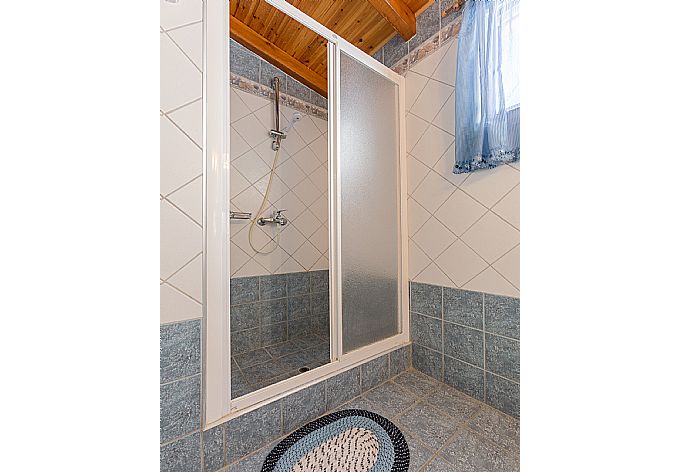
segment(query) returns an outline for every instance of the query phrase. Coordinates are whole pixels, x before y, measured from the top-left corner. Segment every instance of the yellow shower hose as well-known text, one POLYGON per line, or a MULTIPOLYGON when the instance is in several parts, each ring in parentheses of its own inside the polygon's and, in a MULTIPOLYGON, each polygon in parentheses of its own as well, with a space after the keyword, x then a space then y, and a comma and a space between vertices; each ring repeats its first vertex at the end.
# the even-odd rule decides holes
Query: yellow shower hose
POLYGON ((276 151, 271 169, 268 183, 264 195, 263 200, 255 216, 251 221, 248 238, 250 246, 256 253, 267 255, 275 251, 279 247, 280 231, 278 231, 273 248, 268 251, 263 251, 255 247, 252 241, 252 235, 256 225, 256 221, 264 210, 266 205, 268 202, 268 195, 269 195, 280 151, 280 146, 276 151))

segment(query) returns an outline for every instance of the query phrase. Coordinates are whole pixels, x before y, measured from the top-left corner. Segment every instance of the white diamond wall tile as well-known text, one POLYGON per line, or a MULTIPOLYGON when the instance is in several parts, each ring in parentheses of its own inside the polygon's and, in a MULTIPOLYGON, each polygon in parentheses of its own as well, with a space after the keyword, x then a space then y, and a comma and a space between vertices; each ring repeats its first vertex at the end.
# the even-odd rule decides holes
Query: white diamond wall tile
POLYGON ((410 110, 412 113, 430 123, 438 113, 441 107, 447 100, 453 91, 452 87, 446 84, 434 80, 430 80, 423 89, 415 103, 410 110))
MULTIPOLYGON (((231 239, 235 248, 231 254, 230 271, 232 277, 314 270, 319 266, 327 268, 328 246, 327 224, 328 214, 327 190, 328 186, 327 161, 327 121, 306 115, 297 122, 282 142, 276 171, 268 198, 270 204, 261 216, 267 216, 276 209, 285 209, 289 224, 281 229, 274 226, 256 227, 253 234, 254 244, 261 250, 268 250, 278 244, 276 251, 268 255, 257 254, 251 247, 248 239, 249 221, 231 221, 231 239)), ((232 89, 231 99, 238 103, 239 111, 235 114, 231 124, 230 144, 232 157, 231 174, 231 208, 256 214, 267 186, 275 154, 271 147, 272 141, 268 136, 268 130, 274 127, 274 101, 232 89), (233 151, 233 147, 239 147, 242 152, 233 151)), ((296 110, 282 106, 281 115, 284 126, 296 110)))
POLYGON ((455 39, 450 42, 450 44, 444 56, 434 71, 431 76, 434 79, 454 87, 456 79, 457 49, 459 40, 455 39))
POLYGON ((161 29, 168 30, 192 23, 202 21, 202 0, 186 0, 176 3, 171 3, 164 0, 160 0, 160 25, 161 29))
POLYGON ((202 0, 186 0, 177 4, 171 4, 161 0, 160 67, 161 92, 160 99, 161 118, 160 123, 161 145, 160 183, 161 187, 160 213, 161 265, 160 271, 161 285, 161 322, 172 322, 201 317, 202 205, 202 172, 203 156, 202 149, 201 50, 203 26, 201 20, 202 0))
POLYGON ((199 254, 191 261, 172 276, 166 281, 171 285, 201 304, 202 297, 202 279, 200 275, 202 272, 202 254, 199 254))
POLYGON ((429 78, 409 70, 405 77, 405 95, 406 111, 409 111, 419 96, 425 86, 429 80, 429 78))
POLYGON ((520 211, 519 207, 520 203, 520 198, 519 185, 517 185, 493 207, 493 211, 517 229, 520 230, 520 211))
POLYGON ((491 208, 516 185, 519 183, 519 171, 507 165, 502 165, 492 169, 488 169, 477 172, 472 172, 461 186, 464 191, 486 206, 491 208))
POLYGON ((202 232, 200 226, 165 200, 161 200, 160 205, 160 278, 164 281, 202 251, 202 232))
POLYGON ((471 247, 483 258, 490 263, 493 263, 519 243, 519 231, 507 223, 492 212, 489 211, 462 235, 461 239, 471 247))
POLYGON ((230 93, 230 118, 231 124, 235 123, 240 119, 250 114, 251 111, 241 98, 237 90, 231 88, 230 93))
POLYGON ((457 47, 457 39, 449 42, 413 66, 406 76, 407 111, 406 116, 408 179, 408 228, 410 240, 410 279, 417 282, 449 286, 504 295, 519 296, 519 162, 466 174, 452 174, 455 158, 454 131, 455 114, 454 89, 457 47))
POLYGON ((169 37, 184 51, 186 55, 201 72, 202 65, 202 38, 203 22, 199 22, 184 27, 175 29, 168 32, 169 37))
POLYGON ((173 205, 195 221, 198 225, 202 226, 202 215, 203 177, 199 176, 191 182, 166 197, 173 205))
POLYGON ((415 146, 409 152, 419 160, 430 168, 432 168, 454 141, 454 136, 446 132, 435 126, 431 125, 425 131, 415 146))
POLYGON ((454 191, 452 195, 441 205, 435 213, 436 217, 442 221, 444 225, 450 229, 457 237, 461 237, 465 232, 488 211, 485 207, 480 204, 460 190, 453 187, 454 191))
POLYGON ((518 289, 520 288, 520 272, 519 268, 520 252, 520 246, 518 245, 491 265, 494 269, 514 286, 518 289))
POLYGON ((160 284, 160 323, 168 323, 182 321, 189 319, 200 318, 202 315, 202 308, 201 304, 183 293, 167 283, 160 284))
POLYGON ((494 294, 513 297, 519 297, 519 289, 514 286, 503 277, 494 269, 489 267, 463 286, 463 289, 480 292, 492 293, 494 294))
POLYGON ((202 174, 202 149, 195 144, 176 126, 170 120, 167 116, 163 115, 160 120, 160 192, 164 197, 202 174))
POLYGON ((161 80, 160 103, 161 111, 167 112, 201 98, 202 74, 193 63, 171 39, 166 33, 160 33, 160 74, 161 80))
POLYGON ((435 172, 429 172, 412 195, 413 198, 431 213, 435 213, 438 208, 451 196, 455 189, 453 185, 435 172))

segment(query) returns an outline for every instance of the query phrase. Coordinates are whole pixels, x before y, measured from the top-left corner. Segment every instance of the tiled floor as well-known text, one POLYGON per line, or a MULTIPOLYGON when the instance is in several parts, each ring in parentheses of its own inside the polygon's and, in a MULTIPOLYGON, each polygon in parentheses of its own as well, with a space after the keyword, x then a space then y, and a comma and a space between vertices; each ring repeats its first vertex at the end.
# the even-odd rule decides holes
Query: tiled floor
MULTIPOLYGON (((515 472, 519 470, 519 420, 505 414, 415 370, 408 370, 336 409, 361 408, 380 414, 393 421, 405 435, 410 451, 410 472, 515 472)), ((223 472, 247 472, 260 471, 264 459, 280 439, 230 465, 223 472)))
POLYGON ((307 336, 293 339, 286 342, 232 356, 232 395, 234 399, 240 396, 301 373, 299 369, 304 368, 312 369, 330 362, 330 347, 328 339, 314 334, 307 336))

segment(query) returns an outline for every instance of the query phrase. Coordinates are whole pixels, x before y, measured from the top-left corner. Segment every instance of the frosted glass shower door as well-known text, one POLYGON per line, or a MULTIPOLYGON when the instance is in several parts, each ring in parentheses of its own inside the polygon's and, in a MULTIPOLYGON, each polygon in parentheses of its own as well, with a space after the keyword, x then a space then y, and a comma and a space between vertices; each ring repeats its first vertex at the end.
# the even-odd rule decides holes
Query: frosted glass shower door
POLYGON ((397 84, 341 50, 340 57, 340 84, 339 119, 340 123, 339 158, 341 205, 340 211, 342 312, 342 332, 343 354, 400 333, 401 327, 399 311, 400 299, 401 250, 399 237, 400 215, 399 159, 400 155, 399 88, 397 84))

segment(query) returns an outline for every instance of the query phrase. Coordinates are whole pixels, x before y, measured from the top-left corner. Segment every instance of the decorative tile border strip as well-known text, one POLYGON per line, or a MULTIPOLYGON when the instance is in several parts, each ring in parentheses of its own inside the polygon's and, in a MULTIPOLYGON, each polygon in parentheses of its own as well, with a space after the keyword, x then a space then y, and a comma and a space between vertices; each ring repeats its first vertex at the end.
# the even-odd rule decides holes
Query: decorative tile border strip
POLYGON ((460 31, 461 17, 459 17, 451 23, 440 30, 439 34, 435 34, 430 38, 412 51, 410 51, 390 68, 402 76, 412 67, 447 43, 449 41, 457 37, 460 31))
MULTIPOLYGON (((248 93, 270 100, 274 100, 274 92, 272 88, 266 86, 250 80, 240 75, 231 72, 230 77, 230 82, 231 86, 248 93)), ((328 120, 328 110, 282 92, 280 96, 281 105, 286 106, 306 114, 318 117, 324 120, 328 120)))

